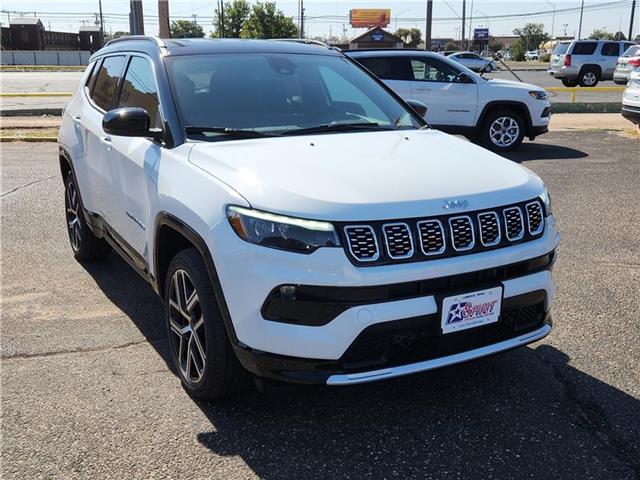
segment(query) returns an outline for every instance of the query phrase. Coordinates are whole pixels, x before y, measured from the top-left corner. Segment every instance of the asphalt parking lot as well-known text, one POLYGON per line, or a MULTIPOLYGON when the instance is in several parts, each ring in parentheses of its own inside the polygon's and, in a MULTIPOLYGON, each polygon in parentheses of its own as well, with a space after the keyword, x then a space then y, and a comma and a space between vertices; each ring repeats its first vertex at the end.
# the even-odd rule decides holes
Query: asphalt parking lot
POLYGON ((638 186, 640 167, 638 140, 603 132, 553 132, 523 146, 510 157, 538 173, 549 185, 563 238, 556 267, 558 295, 553 311, 555 329, 545 340, 509 353, 427 374, 345 389, 324 389, 300 396, 265 396, 254 392, 219 405, 191 401, 170 369, 160 302, 147 285, 114 254, 106 263, 82 265, 73 260, 65 232, 63 194, 54 144, 3 144, 2 149, 2 287, 2 477, 7 478, 361 478, 640 479, 640 300, 640 216, 638 186))

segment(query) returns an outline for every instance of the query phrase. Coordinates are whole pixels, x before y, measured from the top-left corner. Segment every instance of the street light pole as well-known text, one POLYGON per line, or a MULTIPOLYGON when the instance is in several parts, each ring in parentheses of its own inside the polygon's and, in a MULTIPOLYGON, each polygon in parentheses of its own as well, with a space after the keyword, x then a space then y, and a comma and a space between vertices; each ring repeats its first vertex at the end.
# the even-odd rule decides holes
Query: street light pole
POLYGON ((554 34, 555 14, 555 4, 549 1, 550 0, 545 0, 546 2, 547 3, 552 6, 553 10, 552 18, 551 37, 551 41, 553 46, 554 34))
POLYGON ((580 39, 581 37, 581 33, 583 17, 584 1, 584 0, 581 1, 580 16, 578 34, 578 38, 576 39, 580 39))
POLYGON ((433 0, 427 0, 426 26, 425 33, 425 50, 430 52, 432 45, 432 26, 433 4, 433 0))
POLYGON ((632 33, 633 35, 633 29, 634 17, 636 6, 636 0, 633 0, 631 8, 629 31, 628 40, 633 40, 632 33))
POLYGON ((465 38, 465 33, 466 25, 465 21, 466 11, 466 0, 463 0, 462 9, 462 25, 461 30, 460 47, 461 51, 464 47, 463 46, 465 38))

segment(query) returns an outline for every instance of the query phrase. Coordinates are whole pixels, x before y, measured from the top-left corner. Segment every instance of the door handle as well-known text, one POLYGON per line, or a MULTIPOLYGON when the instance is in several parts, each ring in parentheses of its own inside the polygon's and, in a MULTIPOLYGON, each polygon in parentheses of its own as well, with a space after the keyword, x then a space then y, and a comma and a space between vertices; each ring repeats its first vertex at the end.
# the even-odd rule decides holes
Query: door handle
POLYGON ((416 87, 416 90, 421 91, 431 91, 431 89, 426 87, 416 87))
POLYGON ((72 116, 73 121, 77 124, 81 123, 81 116, 75 115, 76 116, 72 116))
POLYGON ((101 142, 104 146, 105 145, 107 151, 111 150, 112 146, 112 141, 110 137, 101 137, 101 142))

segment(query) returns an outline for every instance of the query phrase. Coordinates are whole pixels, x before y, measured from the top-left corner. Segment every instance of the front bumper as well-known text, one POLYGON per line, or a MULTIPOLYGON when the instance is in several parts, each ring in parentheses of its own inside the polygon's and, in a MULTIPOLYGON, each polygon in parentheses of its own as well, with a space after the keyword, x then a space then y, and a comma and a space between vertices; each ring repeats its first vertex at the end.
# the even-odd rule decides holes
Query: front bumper
POLYGON ((621 111, 622 116, 628 120, 635 124, 640 124, 640 107, 632 106, 623 104, 621 111))

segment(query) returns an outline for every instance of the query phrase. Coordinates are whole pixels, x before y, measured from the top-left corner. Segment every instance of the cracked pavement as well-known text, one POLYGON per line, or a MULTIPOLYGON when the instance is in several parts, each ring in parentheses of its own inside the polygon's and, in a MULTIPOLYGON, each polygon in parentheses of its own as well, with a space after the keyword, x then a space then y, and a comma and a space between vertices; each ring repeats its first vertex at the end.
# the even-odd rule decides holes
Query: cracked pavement
POLYGON ((637 140, 623 138, 609 132, 559 132, 546 135, 509 155, 541 175, 549 185, 563 238, 555 271, 559 295, 553 309, 554 331, 543 341, 505 354, 417 376, 358 387, 314 390, 294 396, 265 396, 255 392, 217 405, 195 402, 187 396, 169 367, 160 302, 147 285, 114 254, 105 263, 81 265, 73 260, 65 233, 62 187, 54 144, 3 144, 1 165, 2 263, 2 478, 351 478, 640 479, 640 287, 640 216, 639 201, 640 159, 637 140))

